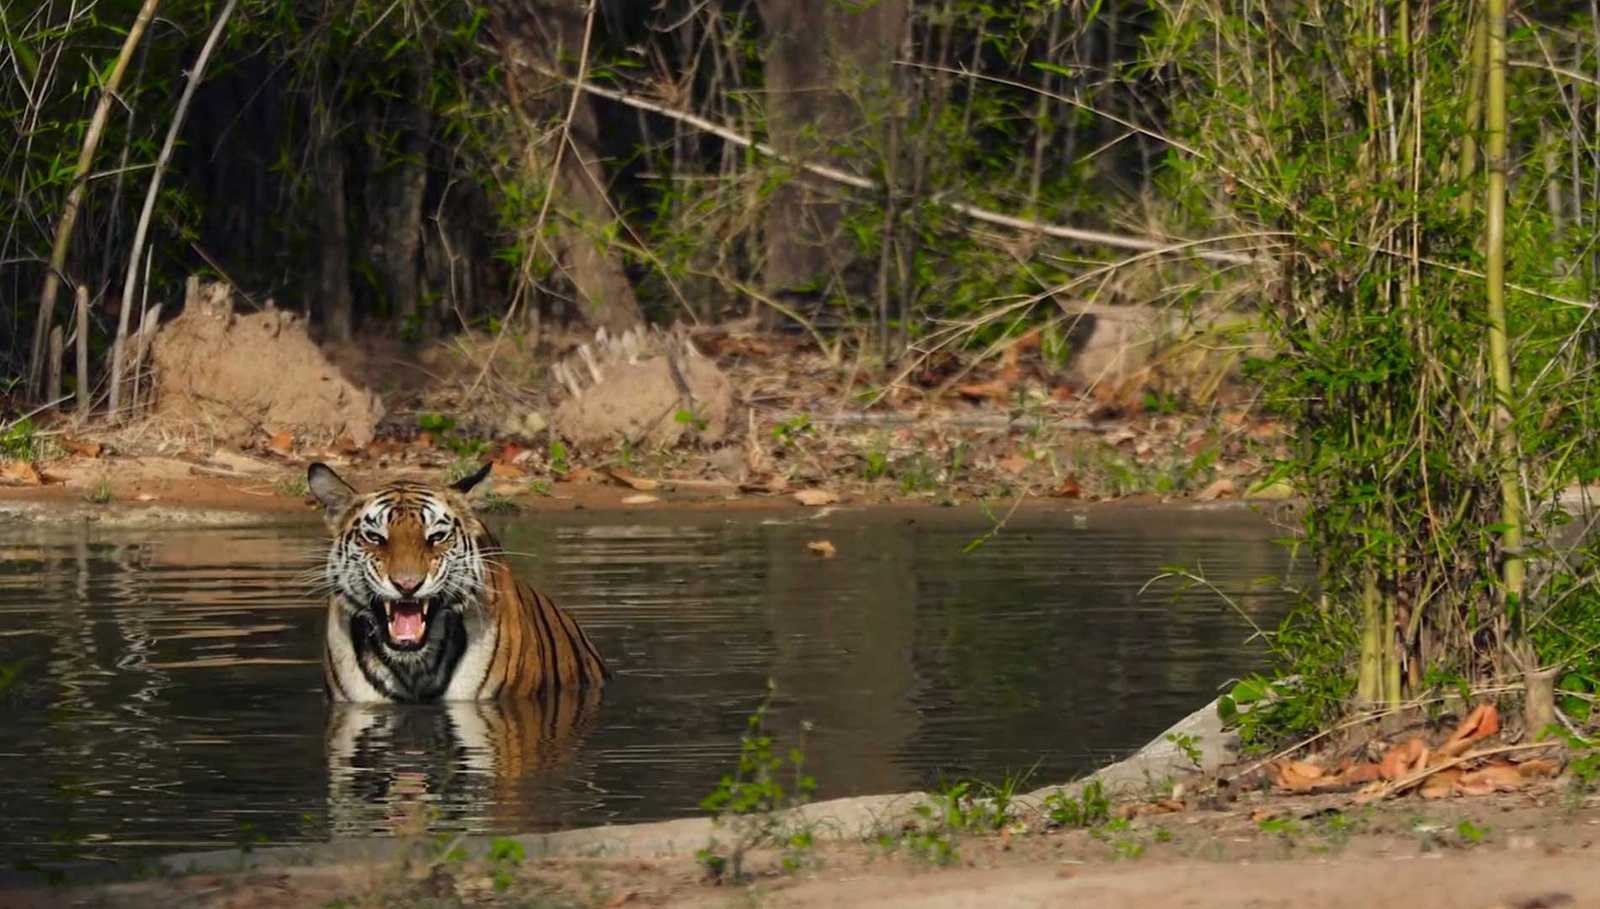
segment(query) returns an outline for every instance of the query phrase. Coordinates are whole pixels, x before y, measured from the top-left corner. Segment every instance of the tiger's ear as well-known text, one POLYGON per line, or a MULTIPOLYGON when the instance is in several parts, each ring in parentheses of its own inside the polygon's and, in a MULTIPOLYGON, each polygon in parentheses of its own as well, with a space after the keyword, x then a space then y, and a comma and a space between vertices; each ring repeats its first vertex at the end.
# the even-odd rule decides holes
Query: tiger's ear
POLYGON ((358 494, 354 489, 325 464, 321 462, 314 462, 308 466, 307 474, 308 488, 323 508, 325 519, 331 524, 358 494))
POLYGON ((493 461, 483 463, 479 469, 472 473, 451 484, 450 488, 464 495, 468 494, 471 490, 489 475, 493 466, 493 461))

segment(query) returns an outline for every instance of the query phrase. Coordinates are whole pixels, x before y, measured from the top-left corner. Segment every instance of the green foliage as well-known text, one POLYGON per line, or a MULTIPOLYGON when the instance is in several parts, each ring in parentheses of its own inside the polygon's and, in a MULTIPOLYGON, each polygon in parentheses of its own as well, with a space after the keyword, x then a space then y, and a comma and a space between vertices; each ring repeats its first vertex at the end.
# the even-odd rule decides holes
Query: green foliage
POLYGON ((456 422, 451 418, 442 414, 426 413, 418 415, 417 422, 419 429, 430 434, 443 448, 463 459, 475 459, 488 451, 491 446, 487 441, 477 436, 467 435, 458 432, 456 422))
POLYGON ((1072 796, 1062 789, 1049 793, 1042 803, 1050 825, 1071 828, 1091 828, 1110 821, 1110 802, 1099 780, 1091 780, 1083 786, 1077 796, 1072 796))
MULTIPOLYGON (((1541 663, 1579 654, 1575 639, 1540 627, 1552 613, 1578 620, 1588 596, 1574 592, 1582 572, 1562 571, 1519 603, 1508 598, 1501 579, 1499 432, 1492 415, 1483 313, 1482 123, 1478 118, 1483 74, 1471 58, 1474 5, 1292 4, 1164 6, 1150 61, 1173 78, 1171 129, 1187 151, 1170 156, 1166 187, 1198 223, 1274 238, 1282 268, 1260 290, 1279 353, 1247 368, 1264 386, 1267 407, 1292 428, 1294 444, 1269 479, 1287 479, 1309 499, 1299 544, 1318 559, 1316 590, 1271 640, 1279 677, 1295 679, 1262 700, 1267 679, 1252 679, 1221 706, 1254 744, 1321 726, 1356 704, 1392 704, 1439 684, 1475 684, 1509 672, 1530 639, 1541 663)), ((1590 356, 1582 351, 1587 310, 1559 302, 1593 293, 1593 264, 1573 256, 1596 241, 1595 214, 1576 198, 1553 208, 1550 199, 1595 181, 1592 131, 1575 121, 1546 72, 1513 70, 1512 197, 1508 229, 1509 317, 1517 354, 1511 410, 1526 498, 1536 505, 1552 502, 1562 485, 1600 471, 1600 452, 1571 440, 1591 436, 1599 413, 1590 356), (1569 162, 1577 171, 1557 176, 1550 161, 1569 162)), ((1546 52, 1593 58, 1593 35, 1553 19, 1512 36, 1512 59, 1546 52)))
POLYGON ((515 880, 517 868, 525 858, 524 848, 520 842, 508 837, 497 837, 491 843, 488 855, 488 860, 491 866, 491 882, 496 891, 505 892, 515 880))
POLYGON ((38 456, 39 440, 36 427, 30 418, 22 417, 6 425, 0 432, 0 460, 32 461, 38 456))
POLYGON ((1170 733, 1165 736, 1165 740, 1175 746, 1195 768, 1200 768, 1203 764, 1203 753, 1200 746, 1200 737, 1185 733, 1170 733))
POLYGON ((700 808, 712 813, 715 829, 727 835, 726 843, 714 834, 706 846, 698 850, 695 857, 713 880, 744 880, 744 858, 751 849, 768 844, 780 845, 784 851, 783 863, 786 870, 796 869, 815 840, 810 829, 794 823, 782 815, 809 802, 817 782, 803 771, 803 736, 808 724, 802 724, 802 741, 787 751, 788 788, 784 786, 785 757, 775 750, 776 744, 766 730, 766 718, 776 691, 769 681, 767 695, 747 720, 736 770, 722 777, 716 789, 701 800, 700 808))

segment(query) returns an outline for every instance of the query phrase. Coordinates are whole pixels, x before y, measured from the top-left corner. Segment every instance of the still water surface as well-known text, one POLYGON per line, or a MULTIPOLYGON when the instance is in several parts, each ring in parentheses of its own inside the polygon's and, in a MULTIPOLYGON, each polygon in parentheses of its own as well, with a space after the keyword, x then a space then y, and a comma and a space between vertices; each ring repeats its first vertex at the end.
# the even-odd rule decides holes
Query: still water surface
POLYGON ((1279 585, 1260 580, 1289 572, 1289 559, 1266 520, 1246 513, 1137 510, 1019 512, 1000 534, 969 554, 962 550, 989 527, 981 514, 940 512, 808 515, 717 514, 521 516, 501 523, 521 572, 578 614, 617 674, 586 726, 562 725, 530 704, 512 713, 487 707, 336 710, 324 705, 319 664, 322 606, 306 594, 305 574, 321 554, 321 526, 303 525, 220 530, 0 529, 0 664, 21 667, 0 704, 0 861, 116 858, 253 841, 278 843, 393 832, 420 803, 437 812, 436 827, 492 834, 686 816, 736 759, 739 735, 771 677, 779 692, 769 729, 787 746, 807 719, 806 760, 824 798, 935 786, 943 776, 995 780, 1031 768, 1035 784, 1055 783, 1137 747, 1261 658, 1250 624, 1274 625, 1288 605, 1279 585), (1141 587, 1168 564, 1202 568, 1240 609, 1207 592, 1141 587), (806 542, 832 540, 837 558, 808 556, 806 542))

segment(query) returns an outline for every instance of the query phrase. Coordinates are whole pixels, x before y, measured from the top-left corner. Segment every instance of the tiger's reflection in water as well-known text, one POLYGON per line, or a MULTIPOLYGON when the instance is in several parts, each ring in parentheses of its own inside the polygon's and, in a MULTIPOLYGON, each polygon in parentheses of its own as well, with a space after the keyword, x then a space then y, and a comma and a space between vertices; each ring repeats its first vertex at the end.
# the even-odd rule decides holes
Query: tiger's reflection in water
POLYGON ((422 820, 462 833, 485 833, 524 828, 537 819, 531 802, 538 787, 551 782, 579 750, 598 710, 599 692, 594 689, 533 699, 417 704, 331 703, 327 726, 327 755, 329 771, 328 832, 334 837, 413 834, 422 820))

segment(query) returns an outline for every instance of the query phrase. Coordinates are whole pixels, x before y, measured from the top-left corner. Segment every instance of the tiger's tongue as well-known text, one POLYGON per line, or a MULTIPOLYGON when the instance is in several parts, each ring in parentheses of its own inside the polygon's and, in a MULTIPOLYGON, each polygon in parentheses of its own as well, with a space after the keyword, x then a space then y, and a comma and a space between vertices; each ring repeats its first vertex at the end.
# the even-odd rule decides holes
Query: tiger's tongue
POLYGON ((416 643, 421 641, 424 631, 424 623, 423 606, 421 601, 401 601, 394 604, 389 619, 389 636, 395 643, 416 643))

